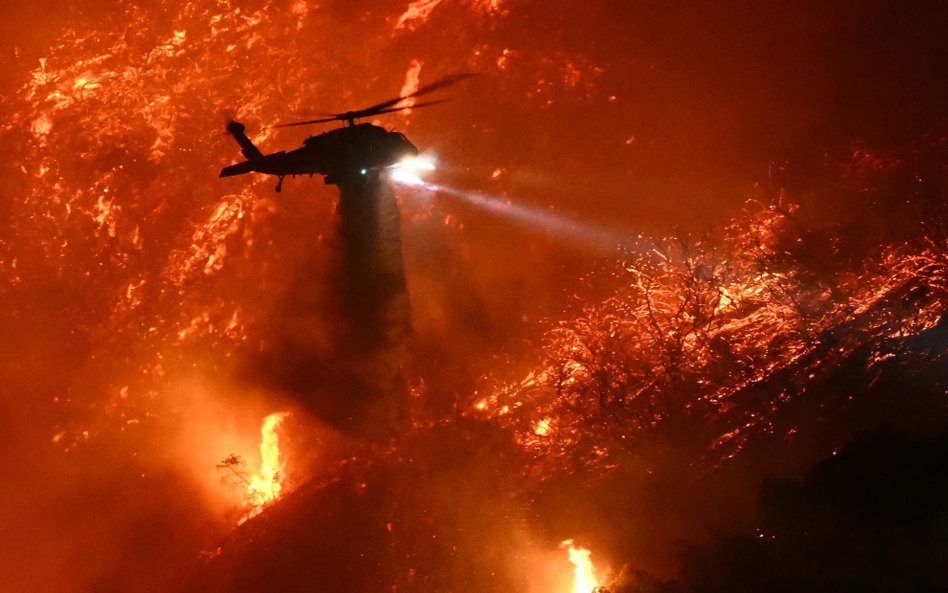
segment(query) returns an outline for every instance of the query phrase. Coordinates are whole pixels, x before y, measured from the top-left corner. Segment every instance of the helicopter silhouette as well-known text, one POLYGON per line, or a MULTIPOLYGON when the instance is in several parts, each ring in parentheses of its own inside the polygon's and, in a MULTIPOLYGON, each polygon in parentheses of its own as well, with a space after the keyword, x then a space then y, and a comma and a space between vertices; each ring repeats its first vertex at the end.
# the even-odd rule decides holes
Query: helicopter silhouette
POLYGON ((306 138, 299 149, 263 154, 246 135, 246 127, 238 121, 230 121, 225 129, 237 141, 246 160, 223 168, 220 172, 220 178, 255 172, 278 176, 275 192, 281 191, 284 178, 288 176, 322 174, 326 184, 359 184, 384 169, 416 156, 419 150, 403 135, 369 123, 355 123, 361 118, 429 106, 445 102, 445 100, 430 101, 411 105, 401 105, 405 100, 427 94, 476 75, 472 73, 461 73, 447 76, 408 94, 363 109, 334 114, 322 118, 278 125, 274 127, 290 127, 340 121, 344 123, 343 127, 306 138))

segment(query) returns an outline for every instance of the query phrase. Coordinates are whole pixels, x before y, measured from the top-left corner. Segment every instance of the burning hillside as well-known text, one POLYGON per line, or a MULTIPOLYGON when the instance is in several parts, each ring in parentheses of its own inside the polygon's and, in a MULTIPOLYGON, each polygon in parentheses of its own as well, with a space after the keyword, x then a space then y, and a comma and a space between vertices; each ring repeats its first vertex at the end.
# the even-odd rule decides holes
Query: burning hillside
MULTIPOLYGON (((709 457, 724 460, 736 455, 748 440, 766 434, 791 440, 814 407, 825 408, 864 392, 892 364, 911 352, 907 343, 917 336, 943 334, 948 297, 948 259, 941 213, 918 223, 918 235, 894 244, 881 245, 859 259, 843 235, 818 236, 797 219, 798 206, 778 201, 766 207, 756 204, 728 229, 723 246, 671 239, 629 255, 616 275, 622 287, 602 303, 585 306, 579 318, 562 322, 546 335, 543 364, 522 380, 476 401, 470 413, 492 418, 516 431, 522 444, 535 458, 542 476, 552 467, 613 467, 622 453, 633 453, 642 447, 642 439, 687 427, 699 448, 710 447, 709 457), (866 383, 840 381, 831 400, 824 394, 812 402, 810 392, 836 374, 850 372, 855 364, 866 383)), ((936 370, 946 362, 938 349, 909 359, 936 370)))
MULTIPOLYGON (((799 479, 815 461, 840 450, 854 432, 887 421, 908 432, 934 435, 945 428, 946 159, 942 117, 948 85, 940 76, 945 13, 940 3, 837 3, 802 14, 788 8, 560 4, 507 0, 346 2, 294 0, 130 0, 114 3, 15 2, 0 24, 0 142, 0 408, 6 421, 0 458, 9 480, 0 514, 2 591, 235 591, 268 589, 453 590, 583 593, 593 585, 631 593, 683 574, 672 550, 718 519, 746 533, 755 519, 753 497, 768 472, 799 479), (289 180, 279 196, 263 175, 217 179, 218 170, 239 158, 226 123, 239 118, 264 153, 296 149, 306 133, 274 124, 323 117, 414 92, 454 71, 482 73, 441 106, 382 115, 371 124, 405 134, 437 164, 430 181, 341 196, 317 178, 289 180), (384 252, 358 253, 359 237, 382 234, 364 218, 363 199, 375 199, 391 237, 384 252), (574 313, 561 313, 568 294, 586 291, 574 313), (891 36, 872 28, 893 23, 891 36)), ((807 483, 761 506, 767 532, 799 537, 774 507, 803 508, 826 492, 807 483)), ((779 560, 808 547, 798 538, 788 550, 766 550, 779 560)), ((924 447, 890 439, 903 455, 924 447)), ((692 564, 714 557, 715 548, 691 554, 692 564)))
MULTIPOLYGON (((728 490, 736 474, 797 473, 818 457, 837 454, 851 435, 881 423, 936 435, 946 427, 946 274, 948 267, 942 180, 934 179, 910 191, 915 213, 903 212, 905 226, 891 231, 886 244, 868 244, 841 219, 830 228, 814 229, 810 211, 783 201, 754 206, 728 229, 722 241, 657 243, 652 250, 629 254, 617 272, 618 292, 548 332, 540 365, 523 380, 473 398, 455 419, 430 417, 391 449, 348 460, 329 481, 309 483, 224 544, 200 571, 194 590, 250 590, 267 582, 288 590, 316 580, 356 591, 391 585, 402 591, 453 588, 459 583, 485 590, 549 590, 555 570, 536 560, 564 534, 580 533, 632 565, 663 562, 649 547, 670 545, 659 532, 692 513, 749 523, 748 549, 731 550, 729 540, 689 552, 685 584, 664 583, 629 566, 606 583, 613 590, 722 590, 702 580, 727 570, 746 570, 754 554, 772 555, 775 564, 765 570, 770 586, 789 578, 792 559, 779 544, 756 544, 757 532, 802 539, 781 507, 765 506, 754 515, 753 490, 722 503, 707 494, 728 490), (621 510, 625 504, 666 509, 655 518, 621 510), (720 566, 716 554, 736 554, 720 566)), ((849 189, 870 193, 891 180, 943 159, 944 140, 936 139, 908 161, 894 162, 849 189)), ((914 583, 935 577, 936 560, 913 565, 900 558, 891 570, 914 583)), ((913 445, 929 456, 929 444, 906 445, 903 437, 883 435, 901 446, 892 452, 891 465, 913 445)), ((593 582, 584 555, 573 550, 578 582, 593 582)), ((900 498, 884 474, 859 479, 878 480, 876 495, 900 498)), ((857 536, 840 524, 815 546, 857 536)), ((905 489, 921 488, 922 471, 905 477, 905 489)), ((841 171, 846 179, 864 164, 859 156, 841 171)), ((865 454, 846 451, 843 472, 865 454)), ((862 536, 873 542, 884 534, 868 524, 862 536)), ((806 576, 819 587, 830 577, 816 570, 806 576)), ((945 543, 932 533, 925 541, 936 549, 945 543)), ((727 573, 720 577, 736 584, 741 575, 727 573)), ((857 549, 846 562, 865 561, 857 549)), ((865 505, 885 504, 867 494, 865 505)), ((863 579, 855 568, 848 579, 863 579)), ((698 539, 693 532, 676 537, 698 539)))

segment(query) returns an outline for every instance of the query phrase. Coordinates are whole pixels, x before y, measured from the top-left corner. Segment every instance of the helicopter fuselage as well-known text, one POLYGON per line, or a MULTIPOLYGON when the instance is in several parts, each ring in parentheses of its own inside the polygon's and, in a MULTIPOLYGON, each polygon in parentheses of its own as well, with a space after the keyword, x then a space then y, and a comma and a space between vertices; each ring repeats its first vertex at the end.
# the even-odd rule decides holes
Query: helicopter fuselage
POLYGON ((366 123, 350 125, 306 138, 302 147, 293 150, 264 154, 257 149, 245 134, 245 127, 238 122, 231 122, 227 128, 240 146, 247 160, 224 168, 220 171, 220 177, 227 177, 251 172, 257 172, 277 176, 281 179, 277 186, 277 192, 281 188, 283 177, 287 176, 319 174, 325 176, 326 184, 337 184, 357 181, 402 161, 416 156, 418 151, 401 133, 389 131, 381 127, 366 123))

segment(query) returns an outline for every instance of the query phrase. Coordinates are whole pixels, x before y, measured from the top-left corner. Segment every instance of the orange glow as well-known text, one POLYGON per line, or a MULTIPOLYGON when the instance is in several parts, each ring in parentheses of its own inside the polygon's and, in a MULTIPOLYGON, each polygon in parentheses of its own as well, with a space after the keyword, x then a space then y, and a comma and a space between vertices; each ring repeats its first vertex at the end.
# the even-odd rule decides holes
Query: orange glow
POLYGON ((574 566, 574 572, 573 583, 571 593, 591 593, 595 588, 599 587, 599 583, 596 578, 591 560, 591 553, 588 549, 575 547, 573 540, 569 539, 562 542, 561 546, 566 548, 569 560, 574 566))
POLYGON ((284 477, 283 473, 286 463, 286 459, 281 457, 278 430, 284 419, 290 414, 286 412, 278 412, 269 415, 265 418, 261 428, 261 441, 260 445, 261 463, 259 472, 251 477, 248 486, 248 492, 247 505, 250 509, 240 523, 259 514, 265 507, 279 499, 283 488, 284 477))
MULTIPOLYGON (((909 407, 938 381, 905 382, 905 406, 888 405, 876 393, 897 397, 917 356, 931 375, 942 361, 948 294, 944 159, 948 128, 912 121, 903 134, 927 132, 931 164, 900 148, 890 156, 870 141, 851 153, 843 146, 886 98, 874 93, 901 55, 927 67, 892 80, 931 82, 930 42, 911 48, 837 34, 876 29, 855 5, 810 11, 663 7, 665 3, 547 4, 483 0, 400 0, 368 4, 318 0, 96 2, 45 4, 14 0, 6 12, 0 86, 0 191, 0 401, 7 419, 2 450, 9 461, 0 523, 10 535, 0 553, 15 570, 0 570, 0 591, 184 589, 166 581, 190 570, 199 553, 226 540, 231 555, 252 537, 286 546, 252 566, 308 555, 319 580, 288 575, 268 588, 290 590, 286 581, 338 583, 335 572, 370 567, 353 589, 513 588, 535 593, 587 593, 611 581, 627 550, 642 552, 634 566, 672 576, 661 546, 704 525, 706 512, 751 513, 743 488, 758 488, 756 446, 788 448, 776 461, 798 470, 843 431, 892 410, 934 426, 937 418, 909 407), (411 328, 383 316, 370 333, 394 346, 366 352, 346 315, 395 291, 357 291, 346 284, 356 258, 340 223, 339 192, 317 176, 290 180, 281 194, 263 173, 219 180, 219 168, 242 159, 226 122, 240 120, 263 153, 290 151, 344 123, 279 127, 408 95, 453 73, 479 74, 462 85, 392 104, 393 112, 361 120, 405 135, 423 155, 438 155, 437 172, 394 190, 399 209, 386 210, 385 259, 399 288, 397 316, 411 308, 411 328), (334 556, 290 549, 298 538, 261 537, 281 516, 309 528, 334 556), (735 482, 706 493, 694 480, 717 481, 711 466, 733 458, 735 482), (379 503, 369 522, 351 520, 360 500, 379 503), (593 543, 574 528, 586 509, 597 530, 593 543), (375 436, 397 411, 406 434, 375 436), (719 230, 752 194, 759 202, 729 228, 719 230), (547 538, 553 532, 598 549, 595 567, 588 550, 547 538), (724 44, 707 30, 747 35, 724 44), (411 391, 403 399, 375 397, 388 389, 411 391), (613 235, 642 246, 617 252, 613 235), (336 378, 351 367, 365 385, 336 378), (681 240, 658 238, 681 226, 681 240)), ((911 113, 922 111, 919 88, 903 88, 891 98, 913 97, 911 113)), ((866 136, 884 138, 907 122, 894 118, 866 136)), ((411 167, 428 168, 419 160, 385 172, 386 181, 411 167)))

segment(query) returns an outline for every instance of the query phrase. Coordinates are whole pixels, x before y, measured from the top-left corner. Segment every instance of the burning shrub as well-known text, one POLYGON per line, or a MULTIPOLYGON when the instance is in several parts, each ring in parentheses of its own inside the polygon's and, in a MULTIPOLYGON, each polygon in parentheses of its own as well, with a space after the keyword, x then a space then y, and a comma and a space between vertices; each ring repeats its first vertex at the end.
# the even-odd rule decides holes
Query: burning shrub
MULTIPOLYGON (((474 406, 515 430, 520 444, 533 454, 542 475, 547 469, 613 468, 621 454, 639 451, 644 436, 675 435, 674 441, 713 451, 712 460, 728 459, 754 434, 778 434, 789 437, 797 430, 787 411, 804 403, 807 391, 839 369, 858 352, 864 371, 897 354, 898 341, 938 326, 948 301, 948 237, 938 217, 919 220, 885 237, 892 242, 859 249, 852 248, 854 227, 844 220, 825 229, 807 220, 814 215, 778 193, 768 207, 752 201, 744 216, 730 225, 721 243, 666 240, 627 255, 618 274, 622 286, 605 301, 585 307, 578 316, 546 332, 540 364, 523 380, 503 387, 474 406)), ((926 207, 914 212, 932 214, 931 204, 945 193, 929 189, 926 207)), ((912 167, 899 163, 898 172, 912 167)))

